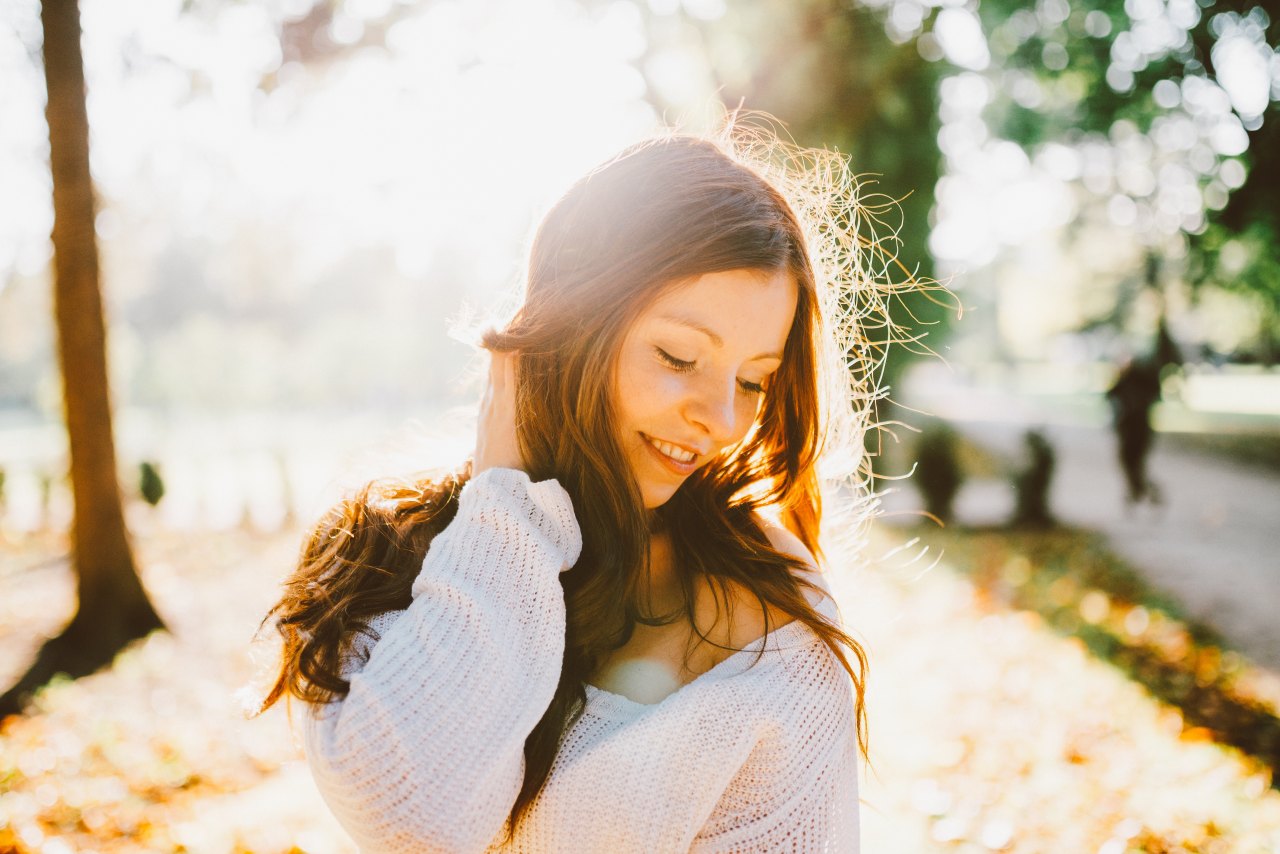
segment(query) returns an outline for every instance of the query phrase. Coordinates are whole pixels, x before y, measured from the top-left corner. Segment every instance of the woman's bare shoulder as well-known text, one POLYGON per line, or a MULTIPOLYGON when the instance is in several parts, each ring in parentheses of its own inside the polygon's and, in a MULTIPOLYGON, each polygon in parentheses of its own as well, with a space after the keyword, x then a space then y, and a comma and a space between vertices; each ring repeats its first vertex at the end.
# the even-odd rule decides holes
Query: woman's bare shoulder
MULTIPOLYGON (((727 645, 732 648, 738 648, 789 622, 792 618, 784 612, 771 606, 767 606, 767 621, 765 608, 749 588, 740 583, 728 584, 728 594, 731 598, 731 621, 725 628, 728 632, 727 645)), ((775 550, 800 561, 805 567, 794 570, 796 574, 820 589, 803 589, 806 599, 818 609, 831 593, 812 553, 796 535, 777 523, 762 516, 756 517, 770 544, 775 550)))
POLYGON ((805 545, 798 536, 777 522, 761 514, 757 514, 756 518, 773 548, 784 554, 801 560, 814 572, 818 571, 816 560, 811 552, 805 545))
MULTIPOLYGON (((798 536, 779 523, 757 513, 757 520, 773 548, 783 554, 797 559, 804 564, 804 569, 796 571, 798 576, 817 586, 830 596, 831 591, 825 575, 818 565, 814 555, 798 536)), ((813 593, 807 591, 810 604, 818 604, 813 593)))

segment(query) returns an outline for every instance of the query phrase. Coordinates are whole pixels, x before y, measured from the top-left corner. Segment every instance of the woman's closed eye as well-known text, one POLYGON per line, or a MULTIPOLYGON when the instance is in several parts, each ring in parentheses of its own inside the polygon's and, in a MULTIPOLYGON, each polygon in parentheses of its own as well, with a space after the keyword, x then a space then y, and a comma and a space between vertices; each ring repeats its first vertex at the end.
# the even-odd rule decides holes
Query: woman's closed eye
POLYGON ((679 359, 659 347, 654 347, 660 359, 666 363, 672 369, 682 373, 692 372, 696 366, 696 362, 679 359))
MULTIPOLYGON (((671 369, 681 373, 690 373, 696 369, 696 361, 679 359, 659 347, 654 347, 655 351, 661 360, 671 369)), ((743 391, 755 395, 762 394, 764 390, 762 384, 739 379, 738 382, 743 391)))

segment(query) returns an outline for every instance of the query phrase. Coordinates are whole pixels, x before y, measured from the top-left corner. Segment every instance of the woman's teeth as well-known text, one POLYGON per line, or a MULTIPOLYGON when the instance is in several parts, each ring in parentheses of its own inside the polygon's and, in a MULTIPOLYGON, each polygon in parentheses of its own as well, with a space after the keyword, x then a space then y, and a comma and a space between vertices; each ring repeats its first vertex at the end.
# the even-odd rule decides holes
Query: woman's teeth
POLYGON ((695 459, 696 454, 658 440, 650 438, 651 444, 666 456, 680 463, 690 463, 695 459))

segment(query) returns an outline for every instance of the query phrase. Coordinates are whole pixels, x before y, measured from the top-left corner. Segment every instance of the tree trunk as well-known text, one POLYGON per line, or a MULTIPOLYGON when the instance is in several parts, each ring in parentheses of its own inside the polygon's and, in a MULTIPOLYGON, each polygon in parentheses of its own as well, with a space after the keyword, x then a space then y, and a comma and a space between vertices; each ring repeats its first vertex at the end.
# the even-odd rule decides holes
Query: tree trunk
POLYGON ((110 662, 119 648, 163 625, 149 601, 137 574, 125 525, 116 468, 106 362, 106 335, 95 233, 95 208, 89 163, 89 138, 77 0, 44 0, 41 13, 44 35, 44 62, 48 95, 47 107, 54 204, 54 304, 74 498, 72 557, 78 583, 78 611, 62 634, 45 644, 30 670, 0 700, 0 714, 17 712, 29 693, 56 674, 85 675, 110 662))

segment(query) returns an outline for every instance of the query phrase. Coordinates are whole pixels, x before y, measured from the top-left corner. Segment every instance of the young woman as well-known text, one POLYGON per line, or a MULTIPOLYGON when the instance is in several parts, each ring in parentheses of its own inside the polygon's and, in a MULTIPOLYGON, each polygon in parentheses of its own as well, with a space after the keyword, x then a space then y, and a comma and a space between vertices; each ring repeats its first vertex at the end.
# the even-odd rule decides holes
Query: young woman
POLYGON ((365 851, 857 851, 858 841, 857 754, 865 748, 864 651, 845 633, 816 562, 821 508, 819 463, 832 463, 842 502, 857 501, 861 480, 853 476, 873 388, 855 318, 878 300, 857 266, 855 205, 842 159, 811 151, 805 168, 777 144, 753 161, 728 134, 720 142, 674 135, 634 146, 580 180, 547 214, 532 245, 524 303, 508 325, 483 340, 492 357, 473 459, 454 472, 403 482, 375 482, 336 508, 314 531, 272 614, 284 639, 282 668, 264 708, 286 693, 308 702, 306 748, 317 784, 333 811, 365 851))

